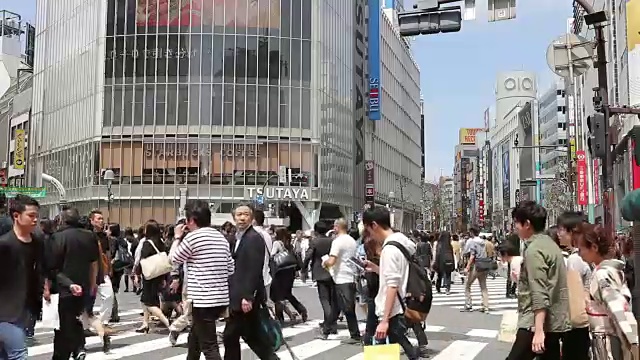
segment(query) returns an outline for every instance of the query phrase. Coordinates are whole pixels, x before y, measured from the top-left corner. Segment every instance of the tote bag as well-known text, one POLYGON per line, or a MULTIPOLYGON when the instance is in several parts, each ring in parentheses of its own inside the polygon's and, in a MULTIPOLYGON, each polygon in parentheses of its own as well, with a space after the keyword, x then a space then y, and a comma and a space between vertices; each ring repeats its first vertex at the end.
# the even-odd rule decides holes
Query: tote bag
POLYGON ((170 261, 169 256, 164 252, 160 252, 155 245, 152 240, 148 240, 155 250, 156 254, 141 260, 140 259, 140 264, 141 270, 145 280, 150 280, 169 273, 172 269, 172 265, 170 261))
POLYGON ((401 352, 399 344, 390 344, 387 338, 385 344, 376 345, 375 338, 372 342, 372 345, 368 345, 364 347, 363 360, 401 360, 401 352))
POLYGON ((518 314, 517 310, 508 310, 503 312, 498 339, 498 341, 510 343, 513 343, 515 340, 517 330, 518 320, 518 314))

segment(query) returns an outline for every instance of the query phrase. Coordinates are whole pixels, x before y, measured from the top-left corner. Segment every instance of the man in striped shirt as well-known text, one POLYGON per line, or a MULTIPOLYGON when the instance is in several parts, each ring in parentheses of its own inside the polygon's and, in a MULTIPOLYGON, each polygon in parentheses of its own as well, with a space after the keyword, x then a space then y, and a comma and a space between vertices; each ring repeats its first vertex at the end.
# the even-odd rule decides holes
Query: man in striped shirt
POLYGON ((186 224, 176 226, 174 244, 171 248, 170 257, 174 265, 186 264, 186 275, 188 296, 192 304, 192 327, 190 331, 188 345, 188 359, 200 359, 200 353, 204 354, 206 360, 221 360, 218 344, 216 330, 216 321, 229 305, 229 278, 233 273, 235 268, 228 241, 221 233, 211 227, 211 214, 208 203, 201 200, 187 202, 185 207, 186 219, 186 224), (181 241, 185 227, 190 231, 181 241))

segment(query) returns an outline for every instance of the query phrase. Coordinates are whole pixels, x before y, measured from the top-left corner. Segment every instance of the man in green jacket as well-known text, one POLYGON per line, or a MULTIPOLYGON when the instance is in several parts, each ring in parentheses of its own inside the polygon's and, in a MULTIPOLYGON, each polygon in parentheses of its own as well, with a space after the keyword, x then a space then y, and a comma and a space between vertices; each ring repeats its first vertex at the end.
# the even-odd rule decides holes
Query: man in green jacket
POLYGON ((519 318, 516 339, 507 360, 532 360, 538 356, 542 359, 560 359, 560 345, 559 341, 565 332, 571 329, 569 313, 569 305, 565 263, 561 249, 551 238, 543 233, 546 227, 547 213, 544 207, 532 201, 523 201, 512 211, 512 216, 518 236, 524 240, 524 249, 522 266, 518 286, 518 306, 519 318))

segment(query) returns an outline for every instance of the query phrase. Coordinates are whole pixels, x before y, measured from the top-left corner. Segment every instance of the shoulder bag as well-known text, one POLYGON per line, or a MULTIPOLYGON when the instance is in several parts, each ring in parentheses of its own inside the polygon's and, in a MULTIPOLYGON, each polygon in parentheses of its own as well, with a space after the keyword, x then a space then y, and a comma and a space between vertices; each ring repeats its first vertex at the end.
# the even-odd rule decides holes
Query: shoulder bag
POLYGON ((156 254, 140 260, 141 271, 143 275, 145 280, 150 280, 166 274, 170 272, 173 268, 170 260, 168 254, 164 252, 160 252, 155 245, 152 240, 148 240, 155 250, 156 254))

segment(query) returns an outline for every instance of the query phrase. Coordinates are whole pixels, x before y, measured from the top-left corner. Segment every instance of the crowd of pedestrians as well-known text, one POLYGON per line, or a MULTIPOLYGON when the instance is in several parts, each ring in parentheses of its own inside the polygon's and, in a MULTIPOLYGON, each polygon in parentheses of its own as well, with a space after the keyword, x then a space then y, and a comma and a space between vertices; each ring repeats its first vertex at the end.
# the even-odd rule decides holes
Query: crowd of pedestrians
POLYGON ((481 312, 490 312, 486 280, 501 273, 508 279, 505 297, 518 299, 518 321, 513 345, 507 360, 546 359, 623 359, 637 348, 637 326, 630 311, 630 252, 628 240, 615 241, 598 225, 589 224, 580 213, 567 212, 558 217, 557 226, 547 228, 547 211, 536 202, 523 201, 513 210, 514 232, 502 240, 473 228, 464 234, 413 232, 407 235, 393 229, 389 210, 380 206, 365 211, 357 228, 344 219, 316 222, 313 231, 290 233, 286 227, 264 226, 264 212, 250 204, 240 204, 233 211, 233 223, 212 227, 209 204, 201 200, 189 201, 176 224, 162 225, 152 219, 136 230, 105 223, 103 214, 96 210, 85 216, 68 206, 53 220, 39 219, 39 202, 27 196, 17 195, 0 221, 0 359, 26 360, 28 347, 34 343, 34 327, 44 304, 57 296, 59 327, 54 331, 53 360, 86 359, 86 336, 100 336, 103 352, 110 352, 113 324, 119 322, 118 293, 131 291, 139 296, 142 309, 139 333, 148 333, 156 327, 167 329, 170 345, 177 345, 180 332, 189 331, 187 359, 221 359, 219 344, 224 344, 224 360, 241 359, 241 338, 260 359, 277 360, 278 341, 271 334, 292 323, 307 322, 310 314, 293 292, 294 280, 315 281, 323 318, 316 338, 326 340, 338 331, 338 322, 344 319, 350 336, 344 342, 355 346, 372 345, 382 340, 399 344, 404 354, 411 360, 429 357, 428 339, 424 329, 434 291, 449 295, 453 281, 464 281, 466 311, 472 311, 471 285, 478 281, 482 296, 481 312), (364 314, 365 330, 360 332, 358 314, 364 314), (410 329, 419 344, 415 347, 407 336, 410 329), (225 322, 224 332, 216 332, 216 323, 225 322))

